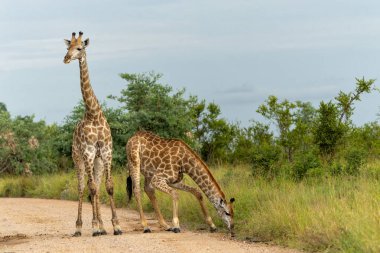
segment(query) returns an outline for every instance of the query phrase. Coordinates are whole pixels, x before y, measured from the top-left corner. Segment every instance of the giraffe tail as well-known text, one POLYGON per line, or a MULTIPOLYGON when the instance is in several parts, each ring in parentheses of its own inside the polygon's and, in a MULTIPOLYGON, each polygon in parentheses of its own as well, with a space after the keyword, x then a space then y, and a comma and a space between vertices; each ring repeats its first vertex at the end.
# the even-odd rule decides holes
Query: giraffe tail
POLYGON ((128 176, 126 182, 126 188, 128 196, 128 199, 127 204, 129 204, 131 200, 132 194, 132 181, 131 176, 128 176))

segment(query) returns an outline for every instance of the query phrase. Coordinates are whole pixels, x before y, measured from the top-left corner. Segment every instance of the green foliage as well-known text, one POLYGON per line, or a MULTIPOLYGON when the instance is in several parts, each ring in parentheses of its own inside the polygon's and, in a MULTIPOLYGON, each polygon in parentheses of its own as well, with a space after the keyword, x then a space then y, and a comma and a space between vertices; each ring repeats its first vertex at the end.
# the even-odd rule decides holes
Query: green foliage
MULTIPOLYGON (((273 134, 269 125, 254 121, 247 127, 242 127, 237 123, 231 123, 224 119, 219 105, 213 102, 209 103, 194 96, 185 97, 185 90, 173 91, 173 87, 160 83, 162 75, 153 72, 146 74, 123 74, 119 75, 126 81, 126 86, 118 96, 108 96, 121 104, 116 109, 103 102, 102 109, 111 128, 113 140, 113 166, 119 168, 124 167, 126 163, 125 146, 130 136, 140 129, 152 131, 163 137, 183 139, 209 163, 219 164, 223 163, 242 164, 250 164, 254 175, 259 175, 271 178, 282 176, 298 180, 326 175, 354 175, 361 174, 360 167, 369 160, 380 159, 380 127, 378 122, 369 123, 361 127, 355 127, 351 121, 355 102, 360 100, 362 94, 372 92, 374 80, 356 79, 356 87, 354 91, 346 93, 340 92, 333 102, 321 102, 317 111, 309 102, 281 100, 271 95, 256 111, 276 127, 277 133, 273 134)), ((84 116, 84 105, 81 101, 64 120, 62 124, 47 125, 42 121, 35 121, 33 116, 22 116, 11 117, 4 103, 0 103, 0 172, 22 174, 26 165, 30 164, 32 171, 38 174, 60 171, 70 171, 73 166, 71 155, 72 134, 77 123, 84 116), (28 143, 31 138, 36 138, 39 143, 38 149, 30 148, 28 143), (11 133, 11 138, 5 137, 11 133)))
POLYGON ((237 128, 236 126, 230 124, 224 119, 220 117, 221 112, 220 108, 217 104, 213 103, 209 103, 205 111, 203 111, 205 108, 204 104, 200 103, 202 104, 196 106, 196 115, 199 117, 194 120, 197 122, 195 136, 198 142, 201 146, 200 152, 203 158, 207 161, 212 163, 229 162, 229 156, 232 152, 232 143, 235 137, 237 128), (202 111, 199 109, 203 108, 202 111))
POLYGON ((345 129, 344 125, 339 121, 338 117, 339 113, 336 105, 330 102, 329 103, 321 102, 317 113, 317 118, 314 130, 314 143, 318 146, 320 154, 329 160, 333 157, 335 153, 340 140, 342 139, 345 129))
POLYGON ((264 143, 261 145, 255 147, 250 155, 253 172, 253 175, 258 176, 263 176, 267 178, 273 178, 279 174, 279 170, 278 163, 280 159, 281 155, 281 151, 279 147, 275 145, 272 145, 268 143, 264 143))
POLYGON ((7 109, 6 104, 2 102, 0 102, 0 113, 7 112, 8 112, 7 109))
POLYGON ((346 138, 346 142, 348 147, 355 147, 365 151, 368 157, 374 159, 378 159, 380 156, 380 125, 376 122, 372 122, 366 124, 361 127, 352 127, 349 132, 346 138))
POLYGON ((130 74, 124 73, 119 76, 127 81, 127 87, 121 90, 120 96, 109 96, 109 98, 119 101, 121 104, 121 108, 126 114, 125 121, 129 123, 124 126, 124 134, 130 136, 138 130, 145 130, 152 131, 163 137, 187 138, 186 134, 192 130, 193 126, 193 113, 190 106, 197 99, 193 97, 186 99, 184 97, 185 90, 183 89, 174 93, 171 86, 158 83, 162 75, 153 73, 145 74, 130 74))
POLYGON ((335 98, 337 102, 337 108, 339 108, 339 112, 340 114, 339 118, 339 122, 343 122, 343 118, 346 124, 352 123, 351 122, 351 117, 353 114, 354 109, 353 104, 356 101, 360 101, 360 96, 364 93, 370 93, 374 88, 373 83, 374 85, 375 80, 370 78, 367 82, 363 77, 362 79, 356 78, 356 86, 355 91, 347 93, 340 91, 339 95, 335 98))
POLYGON ((30 170, 34 173, 39 174, 47 172, 54 172, 58 170, 57 162, 60 154, 53 148, 53 138, 57 133, 57 129, 54 125, 49 126, 43 121, 35 121, 33 116, 18 116, 13 119, 10 117, 9 113, 4 111, 0 113, 0 143, 1 147, 0 158, 0 172, 5 172, 15 174, 20 174, 25 172, 25 168, 30 166, 30 170), (35 146, 31 145, 31 140, 35 140, 35 146))
POLYGON ((259 106, 258 110, 256 111, 269 120, 275 123, 278 129, 279 133, 279 141, 280 145, 284 147, 284 151, 287 156, 289 161, 291 161, 293 152, 293 144, 290 136, 291 132, 291 127, 294 121, 293 116, 293 111, 297 106, 293 103, 292 103, 287 100, 281 101, 283 102, 278 102, 278 98, 274 96, 269 96, 265 103, 259 106))
POLYGON ((300 101, 292 102, 286 100, 279 102, 277 97, 273 96, 269 96, 265 103, 259 106, 257 112, 275 124, 279 132, 279 136, 277 140, 279 145, 283 147, 284 153, 290 163, 292 162, 294 154, 299 149, 306 150, 310 145, 311 134, 309 125, 313 122, 315 115, 315 110, 310 103, 304 103, 300 101))
POLYGON ((345 171, 347 174, 352 175, 358 175, 360 172, 359 168, 363 165, 366 158, 366 153, 363 149, 357 148, 351 148, 353 149, 349 149, 346 154, 345 157, 347 164, 345 171))
POLYGON ((299 180, 303 179, 306 175, 319 176, 324 173, 323 172, 320 168, 321 168, 321 163, 318 156, 312 152, 311 151, 303 153, 299 153, 295 158, 295 160, 292 166, 292 175, 294 179, 299 180))

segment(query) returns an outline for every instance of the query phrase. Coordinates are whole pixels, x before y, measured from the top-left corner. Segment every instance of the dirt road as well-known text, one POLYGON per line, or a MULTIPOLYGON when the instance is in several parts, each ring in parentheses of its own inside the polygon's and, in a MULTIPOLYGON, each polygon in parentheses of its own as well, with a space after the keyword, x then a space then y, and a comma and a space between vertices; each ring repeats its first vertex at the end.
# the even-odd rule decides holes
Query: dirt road
POLYGON ((177 234, 160 230, 156 220, 152 219, 152 215, 148 215, 153 232, 149 234, 143 234, 136 211, 128 209, 117 209, 123 233, 120 237, 112 235, 110 208, 106 206, 102 206, 103 219, 108 235, 97 237, 91 237, 91 205, 87 203, 83 205, 83 224, 82 237, 71 237, 75 229, 75 222, 78 202, 57 200, 9 198, 0 198, 0 252, 105 252, 137 252, 142 253, 163 252, 168 253, 172 252, 179 253, 223 252, 234 253, 257 252, 292 253, 297 251, 260 244, 256 244, 233 241, 223 234, 217 233, 183 231, 177 234))

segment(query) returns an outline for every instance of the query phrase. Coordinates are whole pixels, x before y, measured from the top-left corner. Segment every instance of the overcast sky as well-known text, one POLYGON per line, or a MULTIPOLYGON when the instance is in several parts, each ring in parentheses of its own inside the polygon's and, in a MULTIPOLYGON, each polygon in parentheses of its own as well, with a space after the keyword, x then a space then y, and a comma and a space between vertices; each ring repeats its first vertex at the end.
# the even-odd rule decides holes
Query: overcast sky
MULTIPOLYGON (((260 119, 255 109, 271 94, 283 99, 309 101, 317 107, 321 100, 329 101, 341 91, 349 91, 355 89, 355 77, 380 78, 380 1, 326 0, 315 1, 295 0, 211 0, 173 1, 169 0, 101 1, 68 0, 62 1, 40 0, 0 0, 0 30, 2 34, 0 44, 0 101, 5 103, 12 115, 24 115, 35 114, 37 119, 60 123, 81 98, 78 63, 62 64, 66 49, 62 39, 70 39, 72 32, 82 31, 90 40, 87 55, 92 85, 99 100, 104 101, 109 94, 117 95, 127 83, 119 77, 120 72, 137 73, 155 71, 164 75, 163 82, 172 85, 175 90, 186 87, 187 93, 220 105, 224 117, 231 121, 239 121, 246 126, 251 119, 260 119)), ((378 118, 376 114, 380 112, 380 92, 374 92, 370 95, 366 95, 355 105, 354 123, 360 125, 378 118)))

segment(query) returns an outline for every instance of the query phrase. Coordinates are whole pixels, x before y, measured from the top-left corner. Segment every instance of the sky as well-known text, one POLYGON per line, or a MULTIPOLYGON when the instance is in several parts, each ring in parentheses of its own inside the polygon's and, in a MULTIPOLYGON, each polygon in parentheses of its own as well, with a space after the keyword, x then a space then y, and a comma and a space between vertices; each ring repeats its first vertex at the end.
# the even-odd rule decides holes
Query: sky
MULTIPOLYGON (((35 115, 36 119, 52 123, 62 123, 64 118, 81 99, 78 63, 62 64, 66 49, 63 39, 70 39, 72 32, 84 31, 84 37, 91 39, 87 55, 92 86, 99 100, 104 101, 109 94, 118 95, 127 83, 119 77, 119 73, 144 73, 152 71, 163 74, 162 83, 171 85, 176 90, 186 88, 186 95, 196 95, 201 99, 219 104, 222 111, 222 116, 231 122, 240 122, 244 127, 252 120, 262 120, 255 110, 272 94, 281 99, 309 101, 316 107, 320 101, 331 101, 341 90, 347 92, 355 89, 355 78, 379 79, 380 75, 380 1, 326 0, 315 1, 295 0, 195 0, 189 1, 175 0, 120 0, 110 1, 90 0, 62 1, 40 0, 0 0, 0 30, 2 34, 0 44, 0 101, 5 103, 12 115, 35 115)), ((357 126, 377 120, 380 112, 380 92, 373 92, 362 97, 362 101, 356 103, 353 121, 357 126)), ((379 80, 375 84, 380 88, 379 80)), ((113 107, 118 105, 110 102, 113 107)))

